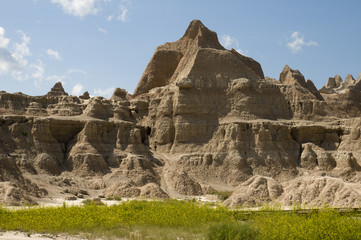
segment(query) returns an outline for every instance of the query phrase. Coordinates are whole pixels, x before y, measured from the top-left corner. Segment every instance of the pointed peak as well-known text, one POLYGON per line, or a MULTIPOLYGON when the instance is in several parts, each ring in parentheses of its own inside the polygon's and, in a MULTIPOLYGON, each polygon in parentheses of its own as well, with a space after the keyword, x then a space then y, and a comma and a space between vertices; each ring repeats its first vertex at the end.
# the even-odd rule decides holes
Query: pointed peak
POLYGON ((335 79, 337 87, 339 87, 343 81, 342 77, 339 75, 335 75, 334 79, 335 79))
POLYGON ((361 73, 360 73, 356 81, 359 82, 361 81, 361 73))
MULTIPOLYGON (((157 48, 146 68, 132 96, 137 96, 144 93, 149 93, 151 89, 166 86, 175 83, 189 77, 192 81, 198 79, 202 79, 198 84, 199 87, 208 86, 213 86, 213 77, 219 87, 230 78, 240 78, 245 77, 254 79, 265 78, 260 64, 251 58, 244 56, 233 50, 231 51, 227 50, 220 44, 216 33, 206 28, 200 20, 193 20, 189 25, 183 37, 175 42, 169 42, 157 48), (204 76, 212 76, 209 78, 204 76)), ((187 87, 193 85, 186 83, 187 87)))
POLYGON ((52 89, 59 89, 63 91, 64 91, 64 89, 61 82, 56 82, 58 83, 55 83, 52 89))
POLYGON ((191 21, 183 37, 188 37, 192 39, 196 38, 196 37, 199 33, 200 29, 202 31, 206 30, 211 31, 207 28, 206 28, 200 20, 199 20, 196 19, 191 21))
POLYGON ((301 75, 303 76, 300 71, 296 69, 292 69, 289 65, 285 65, 282 71, 283 72, 288 73, 286 72, 290 72, 292 75, 297 74, 301 75))
POLYGON ((126 90, 121 88, 116 88, 114 91, 114 92, 111 98, 109 99, 114 100, 125 100, 127 95, 128 94, 126 90))
POLYGON ((301 75, 303 78, 304 79, 303 75, 301 74, 299 70, 295 69, 295 70, 289 67, 289 65, 285 65, 285 66, 282 71, 283 73, 287 73, 289 72, 293 75, 301 75))
POLYGON ((315 97, 316 95, 316 98, 320 100, 324 100, 322 96, 318 90, 317 89, 312 80, 308 79, 307 79, 306 83, 306 87, 315 97))
POLYGON ((336 84, 335 77, 329 77, 327 84, 324 86, 327 88, 336 88, 337 87, 336 84))
POLYGON ((279 81, 283 84, 295 84, 296 82, 301 85, 301 86, 306 87, 306 82, 304 77, 299 70, 295 70, 291 69, 288 65, 285 65, 285 66, 280 74, 279 81))
POLYGON ((345 79, 344 83, 346 87, 348 87, 354 85, 356 81, 351 74, 348 74, 346 78, 345 79))
POLYGON ((356 81, 355 82, 354 87, 358 89, 361 89, 361 73, 360 73, 356 81))
POLYGON ((61 82, 57 82, 51 89, 47 94, 49 96, 55 96, 68 95, 68 93, 66 93, 63 87, 61 82))
POLYGON ((189 25, 185 33, 181 39, 179 40, 184 41, 197 41, 197 44, 199 47, 206 48, 224 49, 220 43, 219 43, 217 35, 214 31, 209 30, 200 20, 193 20, 189 25))
POLYGON ((84 92, 81 96, 78 97, 85 100, 90 99, 90 95, 88 91, 84 92))
POLYGON ((346 78, 347 79, 351 79, 355 80, 352 74, 348 74, 346 78))

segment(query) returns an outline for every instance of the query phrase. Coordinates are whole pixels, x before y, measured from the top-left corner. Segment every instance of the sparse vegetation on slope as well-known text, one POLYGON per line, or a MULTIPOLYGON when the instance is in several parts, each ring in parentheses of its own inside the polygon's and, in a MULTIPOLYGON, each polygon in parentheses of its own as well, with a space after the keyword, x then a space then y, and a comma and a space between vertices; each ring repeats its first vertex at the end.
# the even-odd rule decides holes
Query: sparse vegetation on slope
POLYGON ((344 214, 332 209, 325 209, 317 212, 305 213, 293 212, 295 213, 285 213, 281 211, 275 211, 270 214, 258 214, 252 221, 252 226, 259 230, 259 234, 258 239, 278 240, 283 239, 351 239, 361 239, 361 222, 358 216, 354 213, 348 213, 344 214))

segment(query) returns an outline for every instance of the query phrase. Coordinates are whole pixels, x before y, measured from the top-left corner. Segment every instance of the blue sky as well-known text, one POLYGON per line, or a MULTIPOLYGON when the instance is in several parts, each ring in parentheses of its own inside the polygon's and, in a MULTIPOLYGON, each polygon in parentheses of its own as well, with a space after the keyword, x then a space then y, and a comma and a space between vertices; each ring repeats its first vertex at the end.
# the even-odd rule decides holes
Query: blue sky
POLYGON ((300 70, 305 77, 313 80, 318 89, 327 83, 328 77, 340 74, 344 79, 349 72, 357 79, 361 71, 361 1, 320 1, 312 0, 295 1, 275 0, 240 1, 140 0, 0 0, 0 89, 9 92, 21 92, 31 95, 45 95, 57 81, 63 82, 65 90, 70 94, 78 95, 88 90, 91 95, 111 96, 114 88, 121 87, 132 93, 140 78, 156 47, 166 42, 176 41, 183 35, 190 21, 198 18, 210 29, 217 32, 220 42, 227 48, 234 48, 260 62, 266 76, 277 78, 286 63, 292 68, 300 70))

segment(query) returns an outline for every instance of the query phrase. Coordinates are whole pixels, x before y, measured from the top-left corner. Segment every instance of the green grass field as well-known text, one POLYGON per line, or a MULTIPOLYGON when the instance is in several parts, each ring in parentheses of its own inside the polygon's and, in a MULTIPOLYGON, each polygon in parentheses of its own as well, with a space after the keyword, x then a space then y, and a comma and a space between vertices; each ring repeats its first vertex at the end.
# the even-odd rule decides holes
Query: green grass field
POLYGON ((322 209, 314 212, 302 214, 296 211, 286 212, 278 210, 251 212, 233 210, 218 206, 216 208, 212 205, 189 201, 167 200, 169 201, 130 201, 111 206, 90 204, 84 206, 60 207, 30 207, 19 210, 9 210, 5 208, 0 208, 0 227, 1 231, 12 230, 19 231, 57 234, 62 233, 90 238, 118 239, 122 238, 131 239, 242 239, 361 239, 361 217, 357 212, 345 213, 330 209, 322 209))

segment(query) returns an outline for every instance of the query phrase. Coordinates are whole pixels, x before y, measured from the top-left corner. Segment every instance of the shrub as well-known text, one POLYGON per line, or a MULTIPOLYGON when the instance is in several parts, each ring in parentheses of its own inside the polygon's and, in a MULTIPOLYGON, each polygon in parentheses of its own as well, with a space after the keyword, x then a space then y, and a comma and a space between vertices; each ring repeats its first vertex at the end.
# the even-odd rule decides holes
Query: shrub
POLYGON ((209 194, 216 195, 220 198, 220 200, 224 201, 229 198, 232 194, 234 192, 228 191, 210 191, 209 194))
POLYGON ((114 200, 119 201, 123 200, 122 199, 120 196, 116 196, 115 195, 114 200))
POLYGON ((82 203, 85 205, 92 205, 99 206, 104 205, 102 201, 100 199, 96 199, 90 200, 92 199, 85 199, 87 200, 83 200, 82 203))
POLYGON ((109 196, 105 198, 107 199, 105 200, 109 200, 107 201, 111 200, 122 201, 122 198, 119 196, 109 196))
POLYGON ((211 225, 209 229, 208 238, 210 240, 241 240, 256 239, 256 238, 258 234, 256 230, 255 230, 250 226, 244 223, 218 223, 220 224, 211 225))

